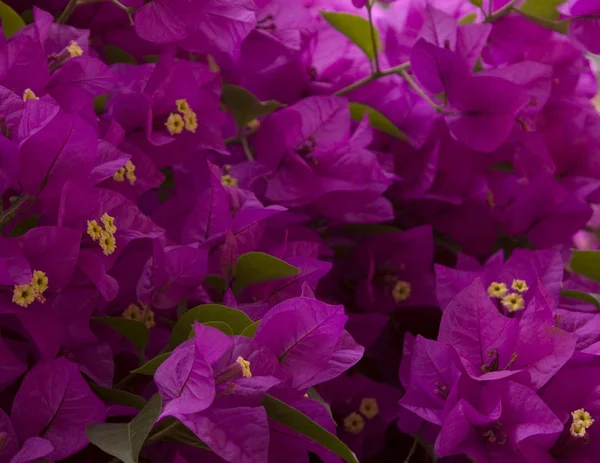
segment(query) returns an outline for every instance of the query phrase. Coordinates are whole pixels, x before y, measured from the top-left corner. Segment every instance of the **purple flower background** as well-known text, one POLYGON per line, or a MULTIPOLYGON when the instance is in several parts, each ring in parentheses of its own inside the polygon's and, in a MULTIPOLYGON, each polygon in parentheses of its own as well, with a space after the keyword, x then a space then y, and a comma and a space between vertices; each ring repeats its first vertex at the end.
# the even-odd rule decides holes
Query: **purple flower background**
POLYGON ((307 463, 311 462, 500 463, 595 463, 600 452, 600 294, 600 257, 591 251, 600 250, 600 114, 592 102, 599 93, 600 0, 8 0, 0 3, 0 354, 0 463, 55 462, 79 463, 307 463))

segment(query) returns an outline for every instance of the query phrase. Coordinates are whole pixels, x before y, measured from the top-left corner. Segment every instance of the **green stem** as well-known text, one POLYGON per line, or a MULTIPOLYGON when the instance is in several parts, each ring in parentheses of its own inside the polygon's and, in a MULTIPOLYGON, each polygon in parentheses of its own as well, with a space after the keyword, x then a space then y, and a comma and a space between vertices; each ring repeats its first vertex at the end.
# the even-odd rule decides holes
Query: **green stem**
POLYGON ((78 0, 70 0, 66 7, 63 11, 59 17, 56 22, 59 24, 63 24, 67 22, 70 17, 77 6, 78 0))
POLYGON ((407 62, 400 65, 396 66, 384 71, 380 71, 379 74, 373 74, 362 79, 334 93, 335 96, 344 96, 361 87, 382 77, 389 76, 395 74, 401 74, 402 72, 410 67, 410 63, 407 62))
POLYGON ((434 108, 437 112, 442 113, 446 112, 426 94, 406 71, 405 69, 400 73, 405 80, 406 80, 409 85, 420 97, 434 108))
MULTIPOLYGON (((483 23, 489 23, 497 21, 511 12, 517 10, 513 7, 520 0, 512 0, 496 11, 487 16, 483 23)), ((490 0, 490 5, 492 1, 490 0)))
POLYGON ((240 140, 241 143, 245 154, 248 160, 250 161, 254 161, 254 156, 248 142, 247 138, 244 135, 240 140))
POLYGON ((415 438, 414 437, 413 443, 408 455, 407 456, 404 461, 404 463, 410 463, 410 461, 414 454, 417 448, 418 444, 418 440, 415 438))
POLYGON ((375 27, 373 23, 372 14, 372 5, 370 1, 368 1, 366 7, 367 7, 368 17, 370 27, 370 31, 373 50, 375 63, 375 73, 373 74, 380 75, 381 71, 378 53, 378 49, 375 31, 375 27))
POLYGON ((11 220, 15 216, 22 205, 30 199, 30 196, 27 194, 23 194, 17 198, 13 204, 5 211, 0 215, 0 226, 11 220))

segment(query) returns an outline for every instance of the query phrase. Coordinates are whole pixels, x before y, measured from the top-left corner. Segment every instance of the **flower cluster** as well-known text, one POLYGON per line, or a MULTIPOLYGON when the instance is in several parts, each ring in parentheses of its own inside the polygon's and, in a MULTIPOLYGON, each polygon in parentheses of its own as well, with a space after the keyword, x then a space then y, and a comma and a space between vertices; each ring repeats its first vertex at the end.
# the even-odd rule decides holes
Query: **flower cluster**
POLYGON ((600 272, 573 257, 572 249, 600 249, 600 117, 592 101, 598 93, 595 54, 600 54, 600 3, 596 0, 541 1, 529 0, 9 0, 0 4, 0 350, 0 463, 45 461, 273 463, 303 461, 444 461, 488 463, 593 462, 600 447, 600 297, 600 272))

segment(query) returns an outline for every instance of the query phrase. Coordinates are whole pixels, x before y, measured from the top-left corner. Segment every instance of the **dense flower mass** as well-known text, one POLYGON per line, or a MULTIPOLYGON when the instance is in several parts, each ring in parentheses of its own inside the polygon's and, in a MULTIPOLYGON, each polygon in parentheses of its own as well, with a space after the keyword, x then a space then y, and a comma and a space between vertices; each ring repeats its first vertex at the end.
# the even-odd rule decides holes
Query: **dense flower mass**
POLYGON ((600 115, 592 101, 598 94, 596 54, 600 55, 600 0, 8 0, 0 3, 0 347, 0 463, 55 461, 101 463, 296 463, 305 462, 594 463, 600 453, 600 183, 600 115))

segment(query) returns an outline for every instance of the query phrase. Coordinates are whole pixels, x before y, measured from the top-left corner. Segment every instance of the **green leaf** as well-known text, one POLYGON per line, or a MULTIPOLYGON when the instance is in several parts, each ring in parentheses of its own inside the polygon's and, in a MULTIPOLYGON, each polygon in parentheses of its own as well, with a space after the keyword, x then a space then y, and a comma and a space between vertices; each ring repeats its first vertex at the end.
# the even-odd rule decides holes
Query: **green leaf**
POLYGON ((105 452, 119 459, 125 463, 138 463, 138 459, 140 451, 147 437, 152 429, 160 414, 162 406, 162 402, 159 394, 155 394, 135 418, 129 423, 111 423, 91 424, 87 426, 86 433, 90 442, 98 447, 105 452))
POLYGON ((272 113, 276 110, 285 106, 277 101, 273 100, 262 102, 257 99, 254 95, 245 89, 239 86, 228 84, 224 84, 222 91, 222 99, 224 104, 230 111, 239 129, 243 129, 250 122, 258 118, 272 113))
POLYGON ((2 21, 2 28, 6 37, 6 38, 10 38, 17 32, 21 29, 25 27, 26 23, 11 7, 4 3, 5 2, 0 1, 0 18, 2 21))
POLYGON ((207 326, 209 326, 215 328, 219 330, 225 334, 230 336, 234 334, 233 330, 229 324, 225 322, 221 321, 211 321, 213 322, 209 322, 203 323, 207 326))
POLYGON ((236 264, 234 290, 237 293, 247 286, 254 284, 285 278, 299 274, 301 270, 287 263, 268 254, 260 252, 249 252, 239 257, 236 264))
POLYGON ((163 420, 156 426, 155 431, 148 441, 150 442, 165 441, 172 441, 182 443, 186 445, 206 450, 210 450, 208 446, 203 442, 190 430, 182 423, 174 418, 170 417, 164 420, 163 420))
POLYGON ((314 387, 310 387, 307 391, 307 394, 309 398, 318 402, 328 411, 329 415, 333 418, 333 416, 332 411, 330 406, 322 397, 319 393, 314 387))
POLYGON ((211 274, 206 276, 203 283, 209 285, 222 294, 226 291, 227 287, 227 283, 221 275, 211 274))
POLYGON ((102 115, 105 111, 106 102, 107 98, 107 94, 104 94, 99 96, 94 99, 94 109, 97 115, 102 115))
POLYGON ((468 0, 475 6, 481 8, 483 5, 483 0, 468 0))
POLYGON ((358 460, 352 451, 340 440, 334 435, 313 421, 304 414, 283 402, 269 395, 265 395, 262 404, 266 410, 267 414, 269 418, 296 431, 333 452, 348 462, 354 463, 358 463, 358 460))
POLYGON ((600 294, 593 293, 589 293, 573 290, 561 290, 561 296, 589 303, 595 306, 600 311, 600 294))
MULTIPOLYGON (((368 20, 361 17, 349 13, 337 12, 319 11, 325 20, 335 29, 343 34, 361 49, 371 61, 375 58, 376 49, 374 50, 371 34, 371 26, 368 20)), ((381 50, 381 44, 378 31, 375 28, 375 41, 377 50, 381 50)))
POLYGON ((559 5, 564 3, 568 0, 525 0, 518 8, 520 14, 532 22, 541 26, 561 33, 566 34, 568 30, 568 22, 557 22, 560 16, 558 9, 559 5))
POLYGON ((403 132, 395 126, 393 122, 380 112, 371 106, 356 102, 349 102, 350 112, 352 119, 358 121, 363 121, 365 114, 368 114, 370 124, 374 128, 403 141, 407 141, 407 138, 403 132))
POLYGON ((92 383, 90 387, 95 394, 100 398, 105 401, 120 405, 132 407, 141 410, 145 407, 147 401, 142 397, 123 390, 102 387, 92 383))
POLYGON ((576 273, 597 282, 600 282, 600 251, 580 251, 574 250, 570 263, 570 268, 576 273))
POLYGON ((195 307, 187 311, 178 321, 172 331, 170 341, 170 347, 174 348, 183 342, 187 340, 195 320, 202 323, 222 321, 228 324, 232 329, 234 334, 241 334, 246 327, 252 324, 252 320, 243 312, 232 308, 217 304, 208 304, 195 307))
POLYGON ((161 354, 154 358, 150 360, 146 363, 140 367, 136 369, 131 371, 131 373, 143 375, 148 375, 153 376, 159 366, 167 360, 171 354, 171 352, 166 352, 168 353, 161 354))
POLYGON ((476 22, 478 17, 477 13, 473 12, 464 16, 459 20, 459 24, 463 25, 468 24, 472 24, 476 22))
POLYGON ((104 51, 107 58, 109 64, 121 63, 134 64, 138 64, 136 59, 132 55, 126 51, 120 48, 110 44, 109 44, 104 47, 104 51))
POLYGON ((241 335, 246 337, 253 338, 255 334, 257 329, 261 322, 261 320, 258 320, 247 327, 242 331, 241 335))
POLYGON ((112 328, 120 333, 134 345, 139 352, 143 352, 149 340, 149 332, 145 325, 139 321, 128 319, 121 317, 104 317, 102 318, 93 318, 93 320, 111 327, 112 328))

